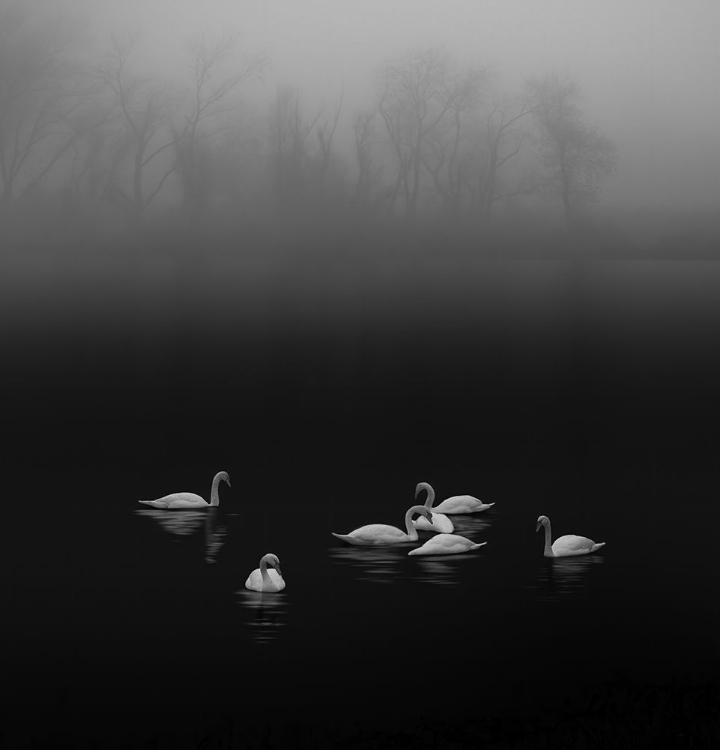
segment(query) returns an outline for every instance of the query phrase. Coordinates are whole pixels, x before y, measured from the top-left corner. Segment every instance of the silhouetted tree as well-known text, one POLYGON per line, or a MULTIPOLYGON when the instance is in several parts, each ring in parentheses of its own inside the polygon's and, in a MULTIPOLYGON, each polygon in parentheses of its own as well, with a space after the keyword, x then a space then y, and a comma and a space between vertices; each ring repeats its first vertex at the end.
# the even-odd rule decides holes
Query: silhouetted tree
POLYGON ((330 119, 323 122, 317 126, 316 131, 318 142, 318 151, 316 156, 317 168, 317 179, 318 193, 321 198, 325 197, 327 179, 332 160, 332 145, 337 129, 338 123, 342 109, 344 97, 344 90, 340 95, 333 114, 330 119))
POLYGON ((540 79, 533 79, 528 82, 528 91, 534 103, 534 109, 540 129, 539 145, 541 159, 547 173, 547 186, 561 198, 567 226, 575 225, 577 205, 596 199, 600 192, 602 180, 615 169, 617 157, 615 146, 594 128, 582 122, 582 113, 577 103, 581 94, 579 86, 573 81, 552 74, 540 79))
POLYGON ((108 194, 111 178, 125 150, 113 129, 113 112, 102 100, 97 100, 73 114, 69 117, 69 127, 74 135, 70 149, 68 175, 66 184, 72 195, 74 204, 77 208, 92 207, 96 209, 108 194))
POLYGON ((519 153, 528 134, 517 126, 519 122, 535 111, 535 105, 528 96, 521 96, 516 98, 502 97, 496 100, 487 116, 481 139, 480 147, 483 157, 475 176, 476 180, 476 194, 481 212, 488 213, 497 201, 535 191, 535 185, 519 185, 503 190, 499 187, 501 169, 519 153))
POLYGON ((423 172, 430 172, 436 190, 451 213, 457 212, 463 187, 463 167, 459 159, 466 115, 477 106, 486 73, 478 68, 460 69, 454 59, 447 53, 438 49, 421 49, 408 52, 397 60, 382 67, 379 76, 379 93, 378 110, 384 122, 397 164, 397 173, 389 206, 393 211, 400 195, 404 196, 406 217, 411 220, 417 213, 423 172))
POLYGON ((65 26, 51 23, 30 23, 26 8, 18 4, 4 11, 0 17, 0 203, 7 205, 17 200, 40 183, 66 154, 74 142, 75 134, 67 127, 68 117, 87 100, 87 90, 83 88, 78 66, 71 62, 67 53, 71 35, 65 26))
POLYGON ((445 75, 440 96, 447 105, 447 115, 428 132, 428 146, 422 153, 422 160, 424 165, 432 175, 434 185, 449 216, 456 216, 460 210, 467 183, 469 164, 463 153, 467 148, 469 116, 479 105, 483 85, 487 79, 487 72, 476 67, 458 71, 452 66, 445 75))
MULTIPOLYGON (((122 128, 120 155, 126 155, 130 162, 130 189, 118 183, 116 176, 110 176, 109 189, 121 197, 133 218, 139 218, 159 192, 174 169, 173 162, 146 193, 145 171, 152 161, 174 144, 166 131, 172 112, 170 100, 156 83, 147 78, 132 74, 128 69, 128 62, 134 46, 133 40, 113 36, 106 56, 98 69, 98 81, 110 93, 112 103, 122 128), (159 135, 167 136, 158 143, 159 135)), ((115 162, 115 172, 121 161, 119 157, 115 162)))
POLYGON ((282 86, 277 89, 275 100, 270 106, 268 134, 277 205, 282 213, 297 206, 298 202, 307 197, 305 193, 309 171, 310 154, 308 139, 323 111, 319 111, 311 122, 306 122, 301 112, 299 90, 292 86, 282 86))
POLYGON ((213 38, 203 34, 187 42, 187 51, 192 77, 191 87, 189 91, 189 107, 182 125, 173 128, 178 171, 183 185, 185 209, 192 213, 202 205, 204 194, 199 156, 202 143, 218 132, 221 127, 221 118, 234 111, 237 105, 231 97, 245 80, 260 75, 268 62, 259 54, 236 66, 233 59, 238 48, 238 36, 234 34, 213 38))
POLYGON ((384 122, 397 162, 397 174, 389 208, 393 211, 401 192, 405 199, 405 215, 409 220, 415 217, 419 195, 423 150, 429 133, 443 118, 448 112, 450 101, 446 94, 445 87, 451 64, 450 56, 440 50, 429 49, 410 51, 396 61, 381 67, 379 78, 379 95, 378 110, 384 122))
POLYGON ((354 191, 354 203, 363 210, 372 210, 378 205, 380 198, 378 191, 383 170, 382 166, 377 165, 373 152, 374 141, 376 136, 375 127, 375 112, 358 112, 354 118, 353 125, 355 140, 355 154, 357 162, 357 175, 354 191))

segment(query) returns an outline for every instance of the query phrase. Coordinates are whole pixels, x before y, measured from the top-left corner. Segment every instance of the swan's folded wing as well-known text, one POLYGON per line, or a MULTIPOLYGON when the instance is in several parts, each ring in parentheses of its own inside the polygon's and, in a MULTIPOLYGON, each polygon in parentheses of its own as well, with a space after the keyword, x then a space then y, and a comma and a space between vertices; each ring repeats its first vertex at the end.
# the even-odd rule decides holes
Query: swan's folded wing
POLYGON ((591 539, 581 536, 571 534, 560 537, 552 544, 554 550, 558 549, 577 553, 590 551, 593 547, 595 543, 591 539))
POLYGON ((406 534, 396 527, 384 524, 369 524, 350 532, 352 536, 359 538, 395 537, 399 538, 407 536, 406 534))
POLYGON ((435 546, 442 549, 452 549, 460 546, 464 546, 467 542, 466 538, 451 534, 444 533, 436 535, 430 542, 435 546))
POLYGON ((420 547, 415 549, 407 554, 411 555, 442 554, 450 554, 465 551, 470 548, 471 542, 465 538, 452 534, 441 533, 431 538, 420 547))

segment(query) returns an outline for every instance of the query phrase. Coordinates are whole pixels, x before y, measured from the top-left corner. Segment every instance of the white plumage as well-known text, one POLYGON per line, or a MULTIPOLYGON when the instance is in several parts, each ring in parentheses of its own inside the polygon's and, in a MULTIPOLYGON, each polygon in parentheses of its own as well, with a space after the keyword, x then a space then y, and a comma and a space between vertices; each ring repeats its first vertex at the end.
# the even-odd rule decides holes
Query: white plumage
POLYGON ((353 545, 366 546, 399 544, 410 541, 418 541, 417 529, 412 524, 412 514, 419 513, 432 520, 433 514, 425 506, 415 505, 408 509, 405 516, 406 533, 396 527, 384 524, 369 524, 354 530, 345 535, 332 532, 333 536, 353 545))
POLYGON ((460 535, 441 533, 432 537, 421 546, 410 551, 407 555, 443 555, 460 554, 474 550, 487 544, 487 542, 478 543, 474 543, 469 539, 460 535))
POLYGON ((278 592, 284 589, 286 585, 281 573, 279 557, 269 552, 261 558, 258 568, 251 572, 245 583, 246 588, 254 591, 263 592, 278 592), (274 566, 268 570, 268 564, 274 566))
POLYGON ((216 474, 213 480, 211 488, 211 501, 209 503, 196 493, 183 492, 173 493, 154 500, 146 501, 139 500, 139 502, 159 509, 168 509, 172 510, 181 509, 192 509, 214 507, 219 506, 219 494, 218 489, 220 481, 224 481, 230 486, 229 475, 224 470, 216 474))
POLYGON ((484 503, 479 499, 469 495, 463 495, 453 496, 444 500, 436 506, 433 506, 435 496, 435 492, 431 485, 426 482, 421 482, 417 485, 416 492, 416 497, 423 489, 427 491, 428 498, 425 504, 432 508, 433 512, 447 515, 475 513, 485 511, 491 507, 496 503, 484 503))
MULTIPOLYGON (((446 533, 451 534, 454 530, 454 526, 452 522, 446 515, 439 513, 433 508, 434 492, 429 492, 424 506, 433 513, 431 522, 423 516, 413 520, 413 524, 416 529, 438 533, 446 533)), ((425 484, 425 482, 417 485, 415 493, 416 500, 417 496, 425 484)))
POLYGON ((556 539, 554 543, 551 543, 551 523, 547 516, 542 515, 537 518, 536 532, 543 526, 545 531, 545 537, 544 556, 549 557, 558 557, 582 555, 591 553, 599 549, 606 544, 605 542, 597 543, 586 537, 575 535, 565 535, 556 539))

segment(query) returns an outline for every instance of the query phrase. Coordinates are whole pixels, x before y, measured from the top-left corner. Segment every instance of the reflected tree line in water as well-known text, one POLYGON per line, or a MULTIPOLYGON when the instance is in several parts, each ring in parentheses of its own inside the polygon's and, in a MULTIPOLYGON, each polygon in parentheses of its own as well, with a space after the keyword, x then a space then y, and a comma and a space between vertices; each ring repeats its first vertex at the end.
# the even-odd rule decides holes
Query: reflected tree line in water
POLYGON ((231 33, 223 37, 201 34, 186 40, 177 80, 169 81, 143 69, 136 39, 120 35, 81 44, 71 19, 47 14, 43 21, 33 17, 21 3, 5 9, 0 20, 0 197, 6 237, 15 228, 20 239, 32 227, 49 242, 90 229, 104 233, 154 227, 199 231, 221 230, 231 239, 240 239, 250 226, 261 235, 271 227, 332 233, 337 226, 390 222, 403 227, 427 220, 458 232, 509 216, 533 206, 552 207, 570 228, 581 225, 586 206, 597 198, 617 162, 616 147, 585 119, 581 106, 582 91, 577 82, 551 73, 527 80, 518 92, 503 90, 498 72, 488 65, 466 65, 441 48, 412 48, 376 66, 373 99, 360 107, 341 91, 326 106, 311 110, 298 87, 285 85, 264 94, 265 102, 253 102, 248 87, 257 88, 273 62, 251 51, 252 42, 231 33))

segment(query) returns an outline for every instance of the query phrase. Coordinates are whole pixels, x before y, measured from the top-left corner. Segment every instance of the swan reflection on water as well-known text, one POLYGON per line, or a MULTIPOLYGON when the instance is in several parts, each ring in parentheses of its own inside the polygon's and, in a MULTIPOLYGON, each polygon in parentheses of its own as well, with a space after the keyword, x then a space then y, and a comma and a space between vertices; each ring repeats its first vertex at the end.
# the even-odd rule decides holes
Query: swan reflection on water
POLYGON ((420 582, 439 585, 449 585, 454 586, 460 584, 460 574, 464 561, 477 560, 477 555, 471 554, 457 554, 452 556, 431 558, 413 558, 417 561, 412 578, 420 582))
POLYGON ((253 612, 253 617, 246 622, 252 630, 254 640, 259 643, 266 643, 275 639, 279 636, 281 628, 285 626, 284 618, 287 612, 288 606, 286 596, 281 593, 262 593, 244 589, 236 592, 240 604, 253 612))
POLYGON ((337 562, 347 564, 357 569, 358 573, 357 579, 371 581, 375 583, 388 584, 405 575, 403 567, 409 550, 418 545, 415 544, 398 544, 394 545, 371 547, 355 547, 351 546, 343 547, 333 547, 328 550, 331 557, 337 562))
POLYGON ((587 588, 589 581, 589 572, 592 566, 604 564, 604 558, 598 555, 588 555, 584 556, 557 558, 545 558, 546 562, 542 566, 537 576, 536 583, 529 587, 538 590, 540 599, 546 601, 558 601, 566 596, 572 595, 576 596, 587 588))
POLYGON ((144 509, 135 511, 137 515, 153 518, 163 531, 175 536, 188 537, 193 535, 203 529, 205 540, 205 562, 214 563, 220 550, 224 544, 227 533, 227 525, 218 523, 218 508, 210 507, 204 510, 186 510, 170 511, 158 509, 144 509))
MULTIPOLYGON (((460 582, 460 574, 464 561, 477 560, 477 554, 457 554, 433 557, 408 557, 408 552, 418 547, 417 543, 378 547, 335 547, 328 550, 330 557, 336 562, 352 566, 357 572, 356 579, 382 584, 392 584, 403 578, 408 578, 426 583, 456 585, 460 582)), ((435 536, 429 533, 428 538, 435 536)))
POLYGON ((486 514, 482 517, 470 515, 453 515, 454 533, 471 538, 474 541, 478 541, 473 535, 480 535, 492 525, 486 514))

